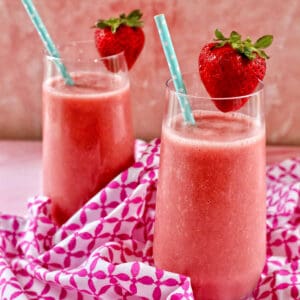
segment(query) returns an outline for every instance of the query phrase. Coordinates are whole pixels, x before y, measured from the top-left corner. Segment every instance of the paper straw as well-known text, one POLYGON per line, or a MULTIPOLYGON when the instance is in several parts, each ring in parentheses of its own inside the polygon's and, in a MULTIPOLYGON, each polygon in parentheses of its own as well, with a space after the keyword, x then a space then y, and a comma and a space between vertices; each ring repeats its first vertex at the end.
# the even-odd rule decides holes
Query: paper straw
POLYGON ((74 83, 71 77, 67 71, 66 68, 63 63, 59 60, 60 56, 57 49, 50 36, 36 9, 32 1, 30 0, 22 0, 22 2, 31 20, 38 32, 49 54, 56 59, 53 60, 64 79, 66 84, 70 85, 74 85, 74 83))
POLYGON ((174 84, 175 88, 178 93, 181 93, 178 98, 181 109, 185 122, 192 124, 195 124, 195 122, 191 109, 189 102, 187 98, 184 94, 187 94, 186 88, 183 81, 179 65, 173 45, 166 21, 165 16, 161 14, 154 17, 159 34, 161 42, 166 58, 168 65, 174 84))

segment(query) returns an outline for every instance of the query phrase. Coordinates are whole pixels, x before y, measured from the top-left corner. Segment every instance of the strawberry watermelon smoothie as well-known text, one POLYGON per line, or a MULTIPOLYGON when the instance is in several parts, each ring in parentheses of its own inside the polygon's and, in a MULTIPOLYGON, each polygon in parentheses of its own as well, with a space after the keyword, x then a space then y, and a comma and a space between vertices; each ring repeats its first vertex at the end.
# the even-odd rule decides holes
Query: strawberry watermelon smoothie
POLYGON ((128 79, 120 78, 115 75, 87 72, 79 72, 71 74, 76 86, 66 86, 62 79, 54 78, 45 81, 43 88, 43 193, 52 199, 53 203, 52 209, 53 217, 58 224, 62 224, 88 200, 120 172, 132 164, 134 157, 134 143, 131 116, 131 108, 128 79), (108 88, 113 81, 124 80, 124 83, 116 81, 117 88, 108 88))
POLYGON ((162 137, 161 160, 157 198, 154 244, 154 262, 160 268, 190 276, 194 293, 196 299, 208 299, 237 300, 249 294, 256 285, 265 261, 265 219, 266 215, 265 204, 265 132, 247 117, 237 113, 230 114, 201 112, 195 112, 196 126, 188 126, 179 118, 171 120, 172 125, 163 125, 162 137))

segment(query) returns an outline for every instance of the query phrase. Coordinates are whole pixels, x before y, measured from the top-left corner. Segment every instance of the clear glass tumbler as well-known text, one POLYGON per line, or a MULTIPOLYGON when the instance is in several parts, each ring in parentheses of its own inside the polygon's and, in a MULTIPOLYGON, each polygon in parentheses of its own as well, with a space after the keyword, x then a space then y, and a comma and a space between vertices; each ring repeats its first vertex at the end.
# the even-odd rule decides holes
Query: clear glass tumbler
POLYGON ((92 42, 75 42, 60 48, 60 53, 62 60, 49 56, 45 56, 45 71, 43 87, 43 193, 52 199, 52 212, 54 220, 61 225, 88 200, 120 172, 132 164, 134 160, 134 140, 132 122, 129 77, 126 63, 123 53, 108 57, 100 58, 92 42), (74 86, 67 85, 56 67, 57 63, 63 63, 75 83, 74 86))
POLYGON ((264 265, 266 252, 265 163, 265 127, 263 103, 263 83, 260 83, 256 91, 250 95, 233 98, 213 99, 208 96, 200 80, 198 73, 183 74, 188 93, 187 97, 190 103, 196 124, 192 125, 186 123, 183 119, 178 100, 180 94, 175 91, 172 79, 167 82, 167 105, 162 127, 161 156, 156 207, 156 215, 154 237, 154 260, 157 267, 190 276, 195 298, 203 300, 234 300, 243 299, 250 294, 257 283, 264 265), (231 106, 244 103, 238 111, 223 113, 217 107, 231 106))

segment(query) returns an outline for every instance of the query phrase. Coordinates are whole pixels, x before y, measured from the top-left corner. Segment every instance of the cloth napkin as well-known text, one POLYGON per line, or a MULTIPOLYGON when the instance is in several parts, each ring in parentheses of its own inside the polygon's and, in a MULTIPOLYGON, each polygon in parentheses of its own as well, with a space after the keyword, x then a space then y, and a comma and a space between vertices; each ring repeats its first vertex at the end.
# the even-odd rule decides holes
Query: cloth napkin
MULTIPOLYGON (((172 300, 187 299, 194 299, 190 279, 185 276, 154 268, 152 253, 153 229, 155 213, 155 203, 159 158, 160 141, 157 139, 148 144, 137 141, 135 164, 115 178, 59 229, 52 221, 50 212, 51 200, 45 197, 37 196, 28 201, 28 215, 24 217, 4 214, 0 214, 0 299, 40 299, 45 300, 68 299, 76 300, 95 299, 168 299, 172 300)), ((259 282, 250 299, 300 299, 300 201, 300 159, 294 158, 267 167, 266 177, 267 181, 267 260, 259 282)))

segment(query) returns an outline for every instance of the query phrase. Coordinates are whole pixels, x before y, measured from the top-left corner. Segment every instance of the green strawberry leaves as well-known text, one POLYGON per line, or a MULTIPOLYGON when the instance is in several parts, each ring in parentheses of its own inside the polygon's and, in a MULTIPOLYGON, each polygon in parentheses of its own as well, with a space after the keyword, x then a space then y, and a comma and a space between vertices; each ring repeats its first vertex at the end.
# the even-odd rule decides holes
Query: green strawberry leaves
POLYGON ((229 38, 225 37, 220 30, 216 29, 215 32, 216 39, 213 40, 218 41, 215 47, 222 47, 226 44, 230 44, 232 48, 236 50, 241 54, 251 60, 256 59, 257 55, 264 59, 268 59, 269 57, 263 49, 267 48, 272 44, 273 40, 273 35, 265 35, 261 37, 253 44, 250 38, 248 37, 243 41, 240 34, 235 31, 232 31, 229 38))
POLYGON ((140 10, 136 9, 131 12, 126 16, 126 14, 122 14, 117 18, 112 18, 105 20, 101 19, 97 21, 94 27, 103 29, 107 27, 111 28, 112 33, 115 33, 117 30, 121 25, 125 25, 131 27, 142 27, 143 25, 143 21, 141 20, 142 16, 142 14, 140 10))
POLYGON ((272 44, 273 38, 273 36, 271 35, 266 35, 262 37, 257 40, 254 45, 255 48, 259 48, 264 49, 268 47, 272 44))
POLYGON ((138 10, 134 10, 127 16, 127 18, 125 14, 120 15, 121 19, 122 17, 124 21, 125 19, 125 24, 130 27, 142 27, 143 25, 143 21, 141 20, 142 16, 142 13, 137 9, 138 10))
POLYGON ((230 35, 230 41, 234 42, 233 43, 235 42, 239 42, 241 39, 241 35, 236 32, 237 31, 232 31, 230 35))
POLYGON ((226 39, 222 33, 222 32, 217 29, 215 31, 215 36, 218 38, 215 40, 225 40, 226 39))

